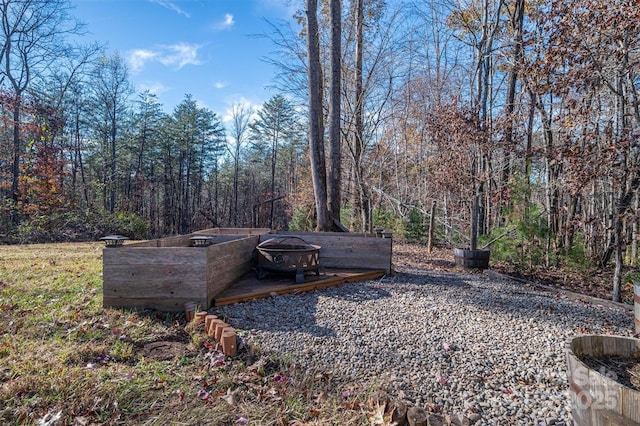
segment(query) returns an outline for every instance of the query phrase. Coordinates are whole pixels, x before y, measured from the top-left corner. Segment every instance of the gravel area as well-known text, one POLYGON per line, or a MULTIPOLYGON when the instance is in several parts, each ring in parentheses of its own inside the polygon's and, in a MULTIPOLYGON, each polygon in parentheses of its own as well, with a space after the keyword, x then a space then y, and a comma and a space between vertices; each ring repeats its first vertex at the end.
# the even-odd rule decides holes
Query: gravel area
POLYGON ((519 425, 571 425, 571 420, 565 362, 565 344, 574 336, 585 333, 633 335, 633 314, 623 308, 579 300, 571 300, 558 293, 544 291, 530 285, 501 278, 491 274, 446 272, 399 266, 395 274, 378 280, 347 284, 312 293, 282 296, 216 308, 236 329, 249 330, 249 336, 261 349, 292 355, 299 365, 309 369, 330 371, 341 385, 358 384, 361 388, 384 389, 391 395, 432 411, 466 417, 472 424, 519 425))

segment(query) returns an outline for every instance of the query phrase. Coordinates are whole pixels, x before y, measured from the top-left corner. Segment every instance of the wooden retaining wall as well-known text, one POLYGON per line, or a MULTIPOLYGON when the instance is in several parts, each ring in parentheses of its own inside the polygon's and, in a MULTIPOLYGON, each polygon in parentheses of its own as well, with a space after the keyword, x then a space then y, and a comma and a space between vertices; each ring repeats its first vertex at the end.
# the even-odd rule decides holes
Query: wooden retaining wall
MULTIPOLYGON (((256 264, 256 246, 261 242, 273 237, 269 230, 260 228, 242 229, 215 228, 198 231, 192 234, 148 241, 129 243, 119 247, 104 247, 103 252, 103 303, 104 307, 129 308, 147 308, 173 312, 182 311, 186 302, 194 301, 204 309, 210 308, 215 297, 232 285, 249 272, 256 264), (195 235, 211 235, 215 244, 207 247, 190 247, 190 238, 195 235)), ((288 235, 300 237, 309 243, 321 246, 320 263, 322 268, 337 269, 363 269, 391 271, 392 240, 388 238, 379 238, 372 234, 348 233, 305 233, 280 231, 278 235, 288 235)))
MULTIPOLYGON (((278 236, 287 235, 299 237, 311 244, 321 246, 320 255, 320 263, 323 268, 347 269, 351 268, 360 269, 382 269, 387 273, 391 273, 392 243, 392 238, 378 238, 375 234, 357 233, 325 232, 324 233, 277 231, 278 236)), ((273 235, 264 234, 259 237, 261 242, 273 237, 273 235)))
POLYGON ((188 247, 190 235, 139 243, 130 244, 115 248, 107 247, 103 248, 103 305, 107 307, 128 308, 148 308, 174 312, 183 310, 185 302, 194 301, 204 309, 208 309, 216 295, 232 284, 253 267, 254 248, 259 242, 258 235, 221 237, 228 240, 206 247, 188 247))

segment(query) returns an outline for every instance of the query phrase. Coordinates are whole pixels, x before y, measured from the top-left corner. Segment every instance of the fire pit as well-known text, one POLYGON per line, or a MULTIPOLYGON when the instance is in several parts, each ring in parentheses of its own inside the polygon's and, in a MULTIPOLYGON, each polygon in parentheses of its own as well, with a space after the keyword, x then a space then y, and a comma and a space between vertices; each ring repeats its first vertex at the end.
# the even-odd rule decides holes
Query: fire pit
POLYGON ((295 282, 299 284, 304 282, 304 272, 315 271, 316 275, 319 275, 319 254, 320 246, 310 244, 298 237, 286 236, 280 236, 267 240, 257 246, 258 254, 258 279, 263 279, 267 277, 269 272, 295 274, 295 282))

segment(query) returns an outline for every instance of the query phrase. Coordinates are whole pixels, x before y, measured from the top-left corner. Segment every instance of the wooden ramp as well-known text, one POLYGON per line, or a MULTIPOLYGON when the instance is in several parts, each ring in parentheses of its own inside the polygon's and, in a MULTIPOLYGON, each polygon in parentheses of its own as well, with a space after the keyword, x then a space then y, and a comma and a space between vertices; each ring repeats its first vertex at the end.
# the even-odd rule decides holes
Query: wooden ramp
POLYGON ((305 274, 305 283, 296 284, 293 275, 283 276, 274 275, 262 280, 257 280, 255 272, 246 273, 241 279, 219 294, 214 299, 213 306, 219 306, 265 298, 275 295, 307 292, 342 284, 379 278, 386 274, 386 270, 348 269, 321 269, 319 275, 312 273, 305 274))

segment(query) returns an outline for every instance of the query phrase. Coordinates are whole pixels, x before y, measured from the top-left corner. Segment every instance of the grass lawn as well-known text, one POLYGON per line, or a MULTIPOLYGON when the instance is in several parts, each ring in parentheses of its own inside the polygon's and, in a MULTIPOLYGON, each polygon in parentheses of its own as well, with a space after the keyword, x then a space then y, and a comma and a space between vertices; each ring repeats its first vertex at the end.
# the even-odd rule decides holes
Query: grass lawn
MULTIPOLYGON (((77 243, 12 246, 0 246, 0 424, 88 425, 93 424, 188 424, 235 425, 370 424, 375 412, 365 404, 342 399, 337 385, 326 375, 297 370, 294 360, 285 355, 265 354, 248 343, 235 358, 226 358, 211 344, 203 330, 194 324, 186 324, 183 314, 166 314, 149 311, 131 311, 102 308, 102 243, 77 243)), ((367 395, 361 395, 358 400, 366 401, 367 395)))

